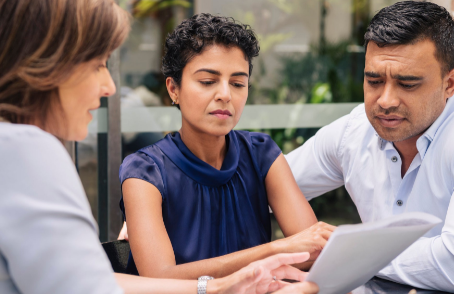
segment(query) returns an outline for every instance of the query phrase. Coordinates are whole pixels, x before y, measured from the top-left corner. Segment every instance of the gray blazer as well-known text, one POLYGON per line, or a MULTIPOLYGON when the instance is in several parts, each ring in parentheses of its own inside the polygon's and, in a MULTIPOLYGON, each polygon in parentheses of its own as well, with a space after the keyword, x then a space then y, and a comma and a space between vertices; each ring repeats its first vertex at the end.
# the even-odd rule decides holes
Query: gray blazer
POLYGON ((56 138, 34 126, 11 124, 0 121, 0 294, 31 293, 41 294, 100 293, 123 293, 122 289, 117 285, 109 262, 99 242, 96 224, 93 217, 81 183, 71 159, 62 145, 56 138))

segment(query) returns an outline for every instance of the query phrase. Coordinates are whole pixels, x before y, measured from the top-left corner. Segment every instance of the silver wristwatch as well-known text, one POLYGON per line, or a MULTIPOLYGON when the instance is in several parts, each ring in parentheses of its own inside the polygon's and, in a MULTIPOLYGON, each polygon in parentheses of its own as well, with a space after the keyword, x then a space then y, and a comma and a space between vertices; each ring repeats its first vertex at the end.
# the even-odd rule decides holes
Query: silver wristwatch
POLYGON ((197 286, 198 292, 196 293, 201 294, 206 294, 207 287, 207 283, 209 280, 213 280, 214 278, 210 276, 202 276, 198 278, 198 282, 197 286))

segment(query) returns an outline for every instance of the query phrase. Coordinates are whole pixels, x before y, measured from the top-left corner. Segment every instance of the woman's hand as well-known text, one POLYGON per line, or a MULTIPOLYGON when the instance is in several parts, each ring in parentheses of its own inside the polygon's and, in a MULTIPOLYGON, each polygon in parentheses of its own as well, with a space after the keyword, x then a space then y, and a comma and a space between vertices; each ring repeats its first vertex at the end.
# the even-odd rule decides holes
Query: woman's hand
POLYGON ((278 252, 294 253, 295 252, 308 252, 310 256, 307 261, 301 264, 295 266, 301 269, 305 270, 309 269, 324 247, 328 239, 336 228, 336 227, 323 222, 318 222, 310 227, 296 234, 280 240, 274 242, 279 246, 278 252))
POLYGON ((305 252, 304 253, 284 254, 275 255, 259 261, 254 262, 235 273, 224 278, 209 281, 207 287, 207 293, 231 294, 255 294, 273 292, 279 290, 278 294, 294 293, 314 294, 318 292, 318 288, 315 284, 307 282, 291 284, 281 281, 283 279, 289 279, 303 282, 307 274, 291 266, 290 264, 302 263, 311 256, 305 252), (290 292, 285 288, 290 286, 290 292))

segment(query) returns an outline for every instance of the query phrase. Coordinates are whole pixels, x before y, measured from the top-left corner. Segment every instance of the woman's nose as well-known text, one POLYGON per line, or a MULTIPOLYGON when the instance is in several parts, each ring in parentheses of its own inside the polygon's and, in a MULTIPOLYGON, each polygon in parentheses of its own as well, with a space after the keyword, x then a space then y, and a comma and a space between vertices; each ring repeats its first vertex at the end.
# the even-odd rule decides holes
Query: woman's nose
POLYGON ((217 100, 221 100, 224 102, 229 102, 231 99, 231 95, 230 86, 228 82, 224 83, 220 83, 220 86, 217 92, 215 99, 217 100))
POLYGON ((105 71, 106 73, 104 77, 103 83, 101 88, 102 90, 102 96, 107 97, 114 95, 116 92, 116 87, 114 82, 111 76, 109 71, 106 69, 105 71))

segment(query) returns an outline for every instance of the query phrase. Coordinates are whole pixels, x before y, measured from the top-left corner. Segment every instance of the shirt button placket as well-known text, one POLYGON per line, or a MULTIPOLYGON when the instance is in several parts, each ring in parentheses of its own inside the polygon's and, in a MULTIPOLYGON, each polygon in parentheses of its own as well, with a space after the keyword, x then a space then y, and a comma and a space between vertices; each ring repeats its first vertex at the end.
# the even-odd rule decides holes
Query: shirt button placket
MULTIPOLYGON (((400 167, 399 167, 393 163, 399 163, 399 158, 397 155, 393 155, 390 159, 392 163, 389 167, 393 172, 392 171, 391 177, 395 176, 395 177, 399 176, 399 180, 400 178, 400 167)), ((403 196, 399 194, 399 189, 396 188, 395 194, 396 196, 394 204, 394 213, 401 213, 403 208, 403 204, 404 204, 403 200, 399 199, 403 196)), ((400 180, 399 183, 399 184, 395 182, 394 183, 395 188, 400 186, 400 180)), ((398 180, 394 178, 394 181, 398 180)))

